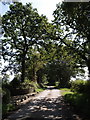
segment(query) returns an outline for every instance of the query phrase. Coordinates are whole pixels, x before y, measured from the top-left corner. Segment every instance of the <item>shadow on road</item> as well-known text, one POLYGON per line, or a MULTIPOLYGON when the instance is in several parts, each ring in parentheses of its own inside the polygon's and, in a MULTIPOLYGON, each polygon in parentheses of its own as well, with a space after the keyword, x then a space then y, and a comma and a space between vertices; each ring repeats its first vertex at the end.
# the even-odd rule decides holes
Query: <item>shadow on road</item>
POLYGON ((26 104, 24 105, 18 110, 9 116, 7 117, 9 118, 4 120, 82 120, 78 118, 78 116, 73 113, 70 107, 71 106, 66 105, 64 102, 63 98, 60 93, 60 90, 58 90, 52 87, 50 89, 50 86, 48 90, 45 90, 37 95, 37 96, 32 99, 26 104))
POLYGON ((63 101, 63 98, 61 97, 58 98, 50 98, 38 99, 30 101, 30 104, 29 102, 25 108, 24 106, 21 110, 20 108, 18 112, 17 110, 17 113, 14 117, 10 116, 12 117, 8 119, 10 120, 14 119, 13 120, 78 120, 74 117, 76 116, 71 112, 69 107, 66 107, 66 106, 63 101), (17 118, 18 115, 18 119, 17 118))

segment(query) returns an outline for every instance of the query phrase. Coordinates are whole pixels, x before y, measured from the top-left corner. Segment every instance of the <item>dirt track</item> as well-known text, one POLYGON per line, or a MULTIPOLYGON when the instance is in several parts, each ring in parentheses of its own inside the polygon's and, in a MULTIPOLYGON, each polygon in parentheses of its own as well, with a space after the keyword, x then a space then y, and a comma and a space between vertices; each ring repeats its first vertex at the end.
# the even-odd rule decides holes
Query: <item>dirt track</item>
POLYGON ((12 114, 6 119, 4 120, 42 120, 46 119, 51 120, 81 120, 77 115, 73 114, 73 113, 70 108, 69 106, 65 105, 65 104, 62 97, 60 93, 60 90, 56 89, 51 89, 53 90, 48 89, 46 90, 45 90, 34 97, 27 103, 18 110, 16 111, 12 114))

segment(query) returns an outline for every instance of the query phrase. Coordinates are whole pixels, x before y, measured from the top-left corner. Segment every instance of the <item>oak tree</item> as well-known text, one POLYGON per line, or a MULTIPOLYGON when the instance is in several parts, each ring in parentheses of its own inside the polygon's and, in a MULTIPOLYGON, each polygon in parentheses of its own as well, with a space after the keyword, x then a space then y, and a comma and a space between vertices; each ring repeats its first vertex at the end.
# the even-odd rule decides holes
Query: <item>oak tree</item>
POLYGON ((28 54, 30 47, 31 47, 38 44, 42 46, 45 40, 45 36, 47 29, 49 25, 47 18, 43 15, 39 15, 37 10, 32 8, 32 5, 29 3, 25 5, 21 4, 23 3, 16 2, 12 4, 10 5, 10 9, 4 16, 3 14, 2 21, 2 26, 3 30, 4 38, 2 41, 3 47, 2 49, 3 53, 3 57, 4 59, 9 61, 9 69, 14 68, 14 70, 22 72, 21 73, 21 81, 23 82, 25 78, 25 73, 26 65, 25 67, 26 61, 27 59, 28 61, 28 54))

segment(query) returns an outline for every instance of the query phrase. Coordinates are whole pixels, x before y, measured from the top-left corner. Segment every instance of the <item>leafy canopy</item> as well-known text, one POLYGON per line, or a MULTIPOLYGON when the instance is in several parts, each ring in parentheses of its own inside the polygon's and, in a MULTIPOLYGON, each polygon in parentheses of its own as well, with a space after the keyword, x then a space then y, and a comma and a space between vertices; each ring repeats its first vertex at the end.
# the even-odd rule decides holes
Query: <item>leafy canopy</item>
POLYGON ((78 56, 79 60, 79 64, 80 66, 87 65, 89 72, 90 74, 90 51, 89 53, 90 49, 90 14, 89 16, 90 10, 90 3, 82 3, 84 2, 79 3, 63 2, 61 5, 60 2, 57 6, 57 8, 54 12, 53 14, 55 19, 54 20, 54 24, 55 24, 59 27, 64 30, 64 37, 62 38, 58 32, 58 34, 60 41, 61 41, 67 46, 70 51, 71 49, 71 53, 74 53, 72 54, 78 56))
POLYGON ((34 47, 36 45, 39 47, 44 45, 45 41, 45 39, 47 36, 46 32, 50 30, 49 29, 51 26, 48 22, 46 17, 42 15, 40 16, 37 11, 36 9, 33 9, 31 4, 29 3, 25 5, 22 5, 22 3, 16 2, 10 5, 10 9, 4 16, 3 14, 2 22, 2 26, 4 33, 3 32, 5 40, 4 38, 3 41, 3 57, 4 59, 9 61, 9 67, 6 67, 10 69, 13 68, 15 72, 20 71, 21 71, 22 75, 21 77, 22 81, 24 80, 25 76, 25 62, 28 58, 28 53, 31 47, 34 47))

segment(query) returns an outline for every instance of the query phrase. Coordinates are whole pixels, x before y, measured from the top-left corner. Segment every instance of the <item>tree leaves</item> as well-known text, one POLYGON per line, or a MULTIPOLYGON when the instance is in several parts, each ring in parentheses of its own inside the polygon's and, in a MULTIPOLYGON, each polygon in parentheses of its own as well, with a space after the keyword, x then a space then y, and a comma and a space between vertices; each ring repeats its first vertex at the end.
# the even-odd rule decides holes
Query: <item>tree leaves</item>
MULTIPOLYGON (((10 5, 10 9, 4 16, 3 14, 2 23, 2 27, 4 30, 4 37, 6 37, 6 42, 3 38, 3 47, 4 49, 8 48, 5 46, 9 45, 11 46, 9 50, 7 50, 8 54, 8 57, 12 57, 11 56, 10 52, 14 51, 14 59, 13 58, 9 60, 13 61, 17 61, 15 62, 20 64, 22 70, 19 71, 23 72, 22 75, 23 77, 25 73, 25 65, 26 57, 30 48, 31 47, 37 44, 41 45, 39 41, 40 39, 44 44, 45 35, 46 37, 47 28, 49 24, 47 21, 46 17, 42 15, 40 16, 37 11, 36 9, 33 9, 31 4, 22 5, 22 3, 21 3, 16 2, 10 5), (17 55, 22 56, 18 58, 17 55)), ((25 79, 23 78, 22 78, 23 80, 25 79)), ((5 55, 4 53, 3 55, 5 55)))
POLYGON ((55 20, 54 18, 54 22, 57 26, 61 26, 62 30, 63 28, 64 35, 66 39, 66 40, 62 38, 61 40, 61 36, 59 36, 61 41, 62 41, 63 44, 64 42, 65 47, 66 45, 68 49, 72 51, 70 52, 73 53, 73 56, 77 55, 80 62, 79 64, 83 63, 83 62, 80 61, 84 61, 84 64, 85 64, 89 67, 87 63, 90 56, 90 54, 88 54, 88 52, 90 49, 89 45, 90 41, 89 43, 90 39, 89 41, 90 35, 90 24, 89 15, 90 7, 90 3, 82 3, 84 2, 79 3, 67 2, 63 2, 60 6, 60 4, 57 5, 57 9, 55 10, 53 14, 54 14, 55 20), (69 34, 73 36, 74 37, 69 38, 68 35, 69 34), (69 44, 69 39, 71 39, 71 41, 69 44), (88 50, 87 48, 88 45, 88 50))

